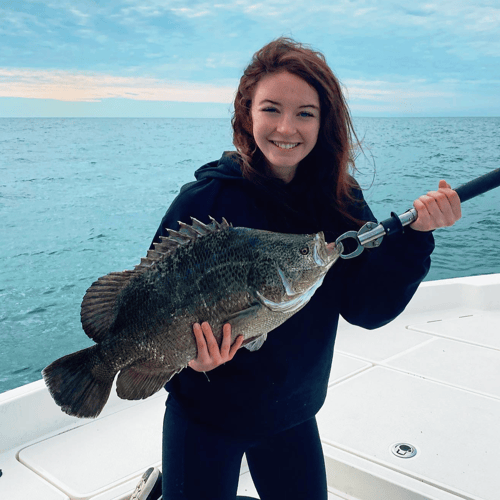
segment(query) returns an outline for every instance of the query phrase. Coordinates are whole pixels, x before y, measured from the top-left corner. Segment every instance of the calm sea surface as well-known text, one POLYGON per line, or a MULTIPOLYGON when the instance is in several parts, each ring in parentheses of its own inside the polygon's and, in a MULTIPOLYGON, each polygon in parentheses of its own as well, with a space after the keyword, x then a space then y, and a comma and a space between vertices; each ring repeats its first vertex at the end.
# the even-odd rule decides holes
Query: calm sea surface
MULTIPOLYGON (((146 252, 163 214, 183 184, 193 179, 195 169, 232 148, 229 120, 222 119, 0 119, 0 393, 40 378, 42 369, 56 358, 91 345, 80 326, 80 304, 86 289, 99 277, 110 272, 132 268, 146 252)), ((358 179, 375 214, 380 219, 388 218, 391 211, 404 212, 416 197, 436 187, 440 178, 445 178, 454 187, 500 166, 500 118, 357 118, 355 124, 358 136, 363 139, 365 154, 358 158, 358 179)), ((500 188, 464 204, 462 220, 452 227, 435 231, 437 246, 428 280, 500 272, 500 188)))

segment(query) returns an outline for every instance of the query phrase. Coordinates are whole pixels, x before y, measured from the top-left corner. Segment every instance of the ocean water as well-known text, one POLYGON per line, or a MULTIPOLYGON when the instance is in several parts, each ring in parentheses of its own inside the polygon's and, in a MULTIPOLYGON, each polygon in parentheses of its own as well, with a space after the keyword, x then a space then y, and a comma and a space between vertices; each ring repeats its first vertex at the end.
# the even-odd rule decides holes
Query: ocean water
MULTIPOLYGON (((80 304, 87 288, 99 277, 110 272, 133 268, 145 254, 163 214, 183 184, 193 179, 195 169, 232 148, 229 120, 223 119, 0 119, 0 393, 40 378, 42 369, 56 358, 91 345, 80 326, 80 304)), ((358 180, 373 211, 379 219, 387 218, 392 210, 401 213, 411 207, 413 199, 437 186, 439 179, 444 178, 454 187, 500 166, 500 118, 356 118, 354 123, 365 152, 358 157, 358 180)), ((500 188, 463 204, 463 217, 455 226, 435 231, 437 246, 428 280, 500 272, 500 188)))

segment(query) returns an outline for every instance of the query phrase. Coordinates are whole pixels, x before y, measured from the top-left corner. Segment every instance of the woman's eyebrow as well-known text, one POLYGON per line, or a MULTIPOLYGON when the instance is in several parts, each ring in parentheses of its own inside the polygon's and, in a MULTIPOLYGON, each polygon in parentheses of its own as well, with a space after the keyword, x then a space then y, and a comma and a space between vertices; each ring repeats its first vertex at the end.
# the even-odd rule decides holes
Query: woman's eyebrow
MULTIPOLYGON (((274 101, 270 99, 265 99, 261 101, 260 101, 259 105, 261 105, 267 102, 268 103, 275 105, 281 105, 281 103, 274 101)), ((307 105, 302 105, 298 107, 301 108, 312 108, 320 110, 319 109, 319 107, 317 105, 313 104, 305 104, 307 105)))
POLYGON ((275 105, 280 105, 280 103, 275 101, 273 101, 269 99, 263 99, 259 104, 261 105, 267 102, 272 104, 275 105))

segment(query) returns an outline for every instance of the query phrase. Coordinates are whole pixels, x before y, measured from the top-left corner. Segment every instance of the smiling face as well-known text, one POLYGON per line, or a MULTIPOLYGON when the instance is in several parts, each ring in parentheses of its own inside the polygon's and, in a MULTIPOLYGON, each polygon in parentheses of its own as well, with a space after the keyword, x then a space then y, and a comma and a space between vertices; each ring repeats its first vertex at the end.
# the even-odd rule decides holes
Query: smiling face
POLYGON ((287 183, 293 179, 298 165, 312 150, 316 144, 320 126, 320 105, 318 92, 305 81, 299 77, 287 72, 268 75, 262 78, 256 86, 252 99, 251 112, 254 139, 257 145, 264 155, 273 174, 287 183))

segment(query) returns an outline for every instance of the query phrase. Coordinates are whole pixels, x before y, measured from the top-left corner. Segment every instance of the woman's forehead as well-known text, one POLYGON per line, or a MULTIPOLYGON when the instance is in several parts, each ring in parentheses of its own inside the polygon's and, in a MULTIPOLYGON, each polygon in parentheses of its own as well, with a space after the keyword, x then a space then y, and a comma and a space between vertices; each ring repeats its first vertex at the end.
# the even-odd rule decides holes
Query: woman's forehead
POLYGON ((319 97, 317 91, 303 79, 293 74, 284 71, 279 73, 267 75, 260 80, 256 86, 253 97, 254 103, 259 104, 267 100, 274 104, 293 104, 305 107, 310 106, 319 108, 319 97))

